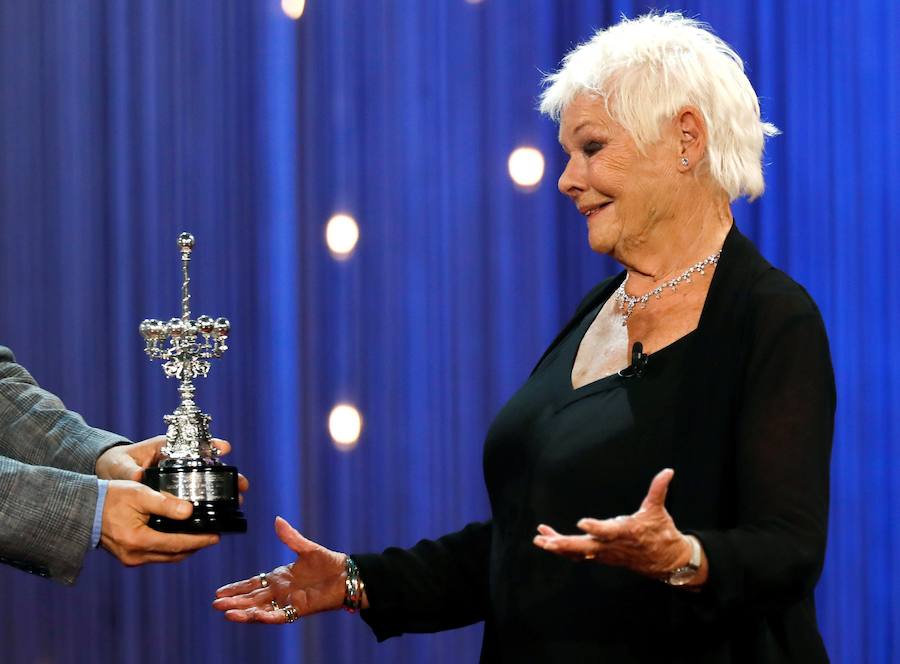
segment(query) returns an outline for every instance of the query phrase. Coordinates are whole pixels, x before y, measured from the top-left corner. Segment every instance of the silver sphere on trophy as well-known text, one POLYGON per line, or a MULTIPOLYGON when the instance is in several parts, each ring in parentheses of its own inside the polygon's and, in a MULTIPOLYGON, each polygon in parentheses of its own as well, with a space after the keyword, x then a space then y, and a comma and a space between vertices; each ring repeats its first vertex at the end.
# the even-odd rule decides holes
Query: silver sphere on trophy
POLYGON ((230 326, 228 319, 202 315, 193 320, 190 308, 190 278, 189 267, 194 244, 194 236, 182 232, 178 239, 183 276, 180 318, 172 318, 166 322, 154 319, 146 319, 140 323, 140 332, 145 341, 145 352, 152 360, 162 360, 165 377, 179 380, 180 403, 172 414, 165 415, 167 444, 161 450, 163 460, 154 468, 145 471, 144 483, 156 490, 165 491, 194 504, 193 514, 189 519, 182 521, 154 515, 149 522, 150 527, 166 532, 246 532, 247 524, 239 505, 238 472, 236 467, 223 464, 218 458, 219 450, 210 443, 210 415, 200 411, 194 400, 195 390, 194 379, 208 376, 212 359, 221 357, 226 350, 230 326))

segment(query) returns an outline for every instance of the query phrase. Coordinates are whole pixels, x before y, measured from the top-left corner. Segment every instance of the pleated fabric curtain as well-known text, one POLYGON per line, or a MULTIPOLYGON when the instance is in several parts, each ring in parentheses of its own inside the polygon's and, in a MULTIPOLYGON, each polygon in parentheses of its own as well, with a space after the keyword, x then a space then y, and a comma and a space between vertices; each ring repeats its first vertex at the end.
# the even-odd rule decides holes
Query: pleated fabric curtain
POLYGON ((891 2, 608 2, 582 0, 308 1, 301 20, 290 21, 275 0, 5 1, 0 4, 0 338, 40 380, 93 423, 137 439, 156 434, 176 401, 175 387, 142 355, 137 323, 177 314, 180 278, 175 238, 184 229, 198 237, 193 268, 194 311, 232 319, 232 348, 199 386, 198 403, 213 416, 213 432, 234 442, 233 460, 252 482, 245 506, 251 529, 176 566, 123 569, 105 552, 90 552, 77 586, 68 589, 0 567, 0 660, 14 662, 258 661, 443 663, 477 661, 481 626, 438 635, 409 635, 378 645, 358 617, 335 613, 276 630, 227 624, 209 605, 216 586, 293 559, 271 530, 275 514, 286 516, 310 537, 336 550, 376 550, 443 534, 490 515, 480 467, 482 438, 494 414, 519 385, 582 295, 617 266, 587 248, 583 221, 554 186, 563 165, 554 125, 534 111, 542 72, 554 70, 565 51, 603 25, 656 8, 679 10, 707 21, 743 55, 767 117, 784 131, 766 148, 767 193, 759 202, 735 205, 737 222, 771 261, 806 286, 822 310, 830 336, 839 392, 828 558, 817 593, 819 620, 833 661, 887 664, 900 658, 899 528, 895 525, 900 487, 900 365, 891 355, 900 344, 900 299, 894 275, 900 267, 900 10, 891 2), (541 149, 548 163, 544 180, 530 191, 515 188, 505 171, 508 153, 523 144, 541 149), (338 450, 327 435, 328 411, 344 401, 359 408, 365 426, 355 449, 338 450), (338 211, 355 216, 362 234, 354 255, 338 261, 324 244, 324 223, 338 211))

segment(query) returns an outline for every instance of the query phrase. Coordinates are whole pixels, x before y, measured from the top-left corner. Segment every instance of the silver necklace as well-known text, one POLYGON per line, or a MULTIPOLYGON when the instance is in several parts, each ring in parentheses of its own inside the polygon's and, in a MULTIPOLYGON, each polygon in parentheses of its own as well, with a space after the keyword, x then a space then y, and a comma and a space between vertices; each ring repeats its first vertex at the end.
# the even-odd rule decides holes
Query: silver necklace
POLYGON ((722 252, 721 249, 715 253, 691 266, 683 273, 640 296, 630 296, 625 291, 628 275, 617 289, 614 295, 617 306, 622 312, 622 326, 626 325, 637 304, 644 310, 651 298, 660 299, 667 288, 674 292, 680 284, 692 282, 691 274, 705 275, 705 269, 712 265, 716 265, 722 252))

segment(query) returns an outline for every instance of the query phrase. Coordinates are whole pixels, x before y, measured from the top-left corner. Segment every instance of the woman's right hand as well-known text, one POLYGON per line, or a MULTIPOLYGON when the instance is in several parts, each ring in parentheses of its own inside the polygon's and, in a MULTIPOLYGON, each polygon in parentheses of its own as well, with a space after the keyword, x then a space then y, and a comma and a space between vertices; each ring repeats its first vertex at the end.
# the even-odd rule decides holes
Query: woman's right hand
POLYGON ((292 605, 301 617, 342 607, 345 594, 346 554, 329 550, 305 538, 284 519, 276 516, 275 529, 280 539, 298 555, 297 560, 290 564, 278 567, 265 575, 268 586, 264 588, 260 575, 223 586, 217 590, 213 608, 225 612, 225 618, 231 621, 244 623, 253 622, 276 624, 287 622, 287 613, 279 608, 292 605))

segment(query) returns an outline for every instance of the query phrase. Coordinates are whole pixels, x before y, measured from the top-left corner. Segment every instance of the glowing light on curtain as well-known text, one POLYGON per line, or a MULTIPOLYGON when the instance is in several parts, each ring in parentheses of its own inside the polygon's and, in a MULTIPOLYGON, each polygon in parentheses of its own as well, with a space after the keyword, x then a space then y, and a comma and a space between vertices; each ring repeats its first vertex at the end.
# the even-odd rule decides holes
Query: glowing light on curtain
POLYGON ((514 150, 510 155, 508 161, 508 168, 509 174, 514 183, 520 187, 528 189, 533 187, 539 183, 543 177, 545 165, 543 154, 539 150, 529 147, 521 147, 514 150))
POLYGON ((306 0, 281 0, 281 7, 284 13, 290 18, 294 20, 298 19, 303 15, 306 5, 306 0))
POLYGON ((360 234, 358 224, 354 218, 345 214, 336 214, 329 219, 326 225, 325 237, 328 248, 336 257, 346 258, 355 250, 360 234))
POLYGON ((339 449, 348 450, 353 448, 358 442, 362 427, 362 419, 358 410, 350 404, 339 404, 332 409, 328 419, 329 432, 335 444, 339 449))

